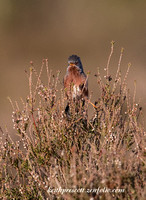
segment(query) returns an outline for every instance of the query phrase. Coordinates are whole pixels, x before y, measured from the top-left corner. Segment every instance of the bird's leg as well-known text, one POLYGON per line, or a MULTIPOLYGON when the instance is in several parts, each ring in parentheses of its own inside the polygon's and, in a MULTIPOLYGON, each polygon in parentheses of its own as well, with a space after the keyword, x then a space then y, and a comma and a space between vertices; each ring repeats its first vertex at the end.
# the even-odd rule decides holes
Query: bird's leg
POLYGON ((65 109, 65 114, 68 115, 69 115, 69 102, 68 102, 65 109))

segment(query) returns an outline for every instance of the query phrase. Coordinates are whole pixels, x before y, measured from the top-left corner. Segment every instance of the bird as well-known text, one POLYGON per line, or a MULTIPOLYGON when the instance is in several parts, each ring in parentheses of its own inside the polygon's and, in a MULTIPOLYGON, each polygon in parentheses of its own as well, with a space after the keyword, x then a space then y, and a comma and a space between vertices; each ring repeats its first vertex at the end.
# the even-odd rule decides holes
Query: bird
MULTIPOLYGON (((78 104, 79 100, 82 100, 82 105, 84 108, 85 102, 85 100, 88 99, 88 82, 86 74, 84 72, 81 60, 79 56, 75 55, 70 55, 68 59, 68 65, 67 69, 66 74, 64 77, 63 81, 64 87, 68 100, 73 99, 73 100, 76 104, 76 112, 78 112, 78 104)), ((66 115, 69 116, 70 114, 70 108, 69 104, 71 104, 68 102, 66 107, 65 110, 66 115)))
POLYGON ((68 59, 68 65, 66 73, 63 80, 64 88, 66 90, 66 94, 68 98, 71 94, 71 96, 74 100, 85 99, 89 98, 88 97, 88 82, 86 74, 84 72, 82 63, 80 57, 76 55, 70 55, 68 59))

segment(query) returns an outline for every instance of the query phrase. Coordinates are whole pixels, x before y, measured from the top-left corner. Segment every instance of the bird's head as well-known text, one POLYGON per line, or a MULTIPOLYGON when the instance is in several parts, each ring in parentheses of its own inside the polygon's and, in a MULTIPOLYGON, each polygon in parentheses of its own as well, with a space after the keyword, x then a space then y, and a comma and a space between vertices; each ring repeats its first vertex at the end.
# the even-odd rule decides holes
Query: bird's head
POLYGON ((76 55, 72 55, 70 56, 69 56, 68 60, 68 64, 69 66, 73 66, 78 67, 81 72, 83 72, 83 69, 82 64, 80 59, 81 58, 76 55))

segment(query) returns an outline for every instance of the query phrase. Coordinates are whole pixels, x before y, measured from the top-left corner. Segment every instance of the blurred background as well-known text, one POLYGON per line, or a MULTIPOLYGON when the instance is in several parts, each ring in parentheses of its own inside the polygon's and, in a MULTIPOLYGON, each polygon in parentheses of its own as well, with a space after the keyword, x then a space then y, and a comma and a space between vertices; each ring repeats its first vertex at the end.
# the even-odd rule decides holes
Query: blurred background
POLYGON ((114 54, 110 66, 112 76, 116 71, 121 48, 124 47, 124 56, 121 65, 121 69, 123 76, 126 71, 128 63, 131 62, 132 66, 129 74, 128 85, 132 95, 134 88, 134 80, 137 80, 137 101, 140 102, 146 115, 146 26, 146 0, 68 0, 0 0, 0 126, 5 126, 12 127, 11 117, 12 113, 12 108, 7 98, 9 95, 13 101, 20 101, 20 97, 25 98, 28 93, 28 81, 24 71, 29 69, 30 61, 34 61, 34 65, 39 71, 43 58, 48 58, 49 64, 49 68, 54 70, 54 74, 57 70, 61 70, 61 79, 64 75, 66 70, 68 56, 72 54, 76 54, 80 56, 84 67, 85 72, 90 71, 89 84, 90 92, 94 90, 94 94, 98 96, 98 92, 94 75, 97 71, 99 66, 103 77, 103 70, 106 65, 110 50, 110 43, 113 39, 115 42, 114 54))

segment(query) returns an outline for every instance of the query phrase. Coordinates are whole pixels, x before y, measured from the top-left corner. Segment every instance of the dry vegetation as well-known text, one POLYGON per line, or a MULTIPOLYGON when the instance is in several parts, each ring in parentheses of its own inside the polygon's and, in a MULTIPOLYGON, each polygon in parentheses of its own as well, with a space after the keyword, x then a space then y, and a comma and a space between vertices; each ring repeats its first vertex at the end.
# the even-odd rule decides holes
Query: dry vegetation
POLYGON ((90 100, 82 107, 82 102, 74 102, 70 97, 70 114, 66 115, 64 111, 67 101, 63 89, 58 91, 59 73, 53 76, 49 70, 47 60, 44 60, 40 73, 38 75, 32 64, 28 75, 30 92, 29 96, 22 103, 23 108, 21 110, 17 102, 14 106, 12 102, 13 112, 12 117, 15 131, 19 138, 16 142, 11 139, 11 134, 1 129, 0 162, 0 195, 1 199, 31 199, 35 200, 40 199, 46 199, 51 200, 60 199, 64 199, 68 200, 73 199, 80 200, 95 199, 108 200, 112 199, 119 200, 123 199, 140 200, 144 199, 144 129, 142 123, 142 108, 135 101, 135 91, 132 100, 127 89, 126 81, 130 66, 128 64, 128 70, 123 81, 121 78, 120 65, 123 52, 122 49, 118 65, 118 69, 114 78, 112 79, 109 69, 109 65, 113 50, 113 45, 112 43, 111 50, 106 69, 105 81, 102 80, 99 71, 96 77, 101 93, 94 105, 90 100), (41 80, 41 74, 44 66, 48 78, 48 84, 43 84, 41 80), (87 117, 88 105, 92 105, 93 114, 91 118, 87 117), (73 189, 68 192, 60 189, 73 189), (56 191, 58 187, 60 192, 56 191))

